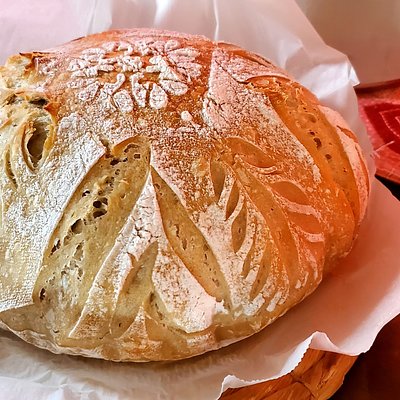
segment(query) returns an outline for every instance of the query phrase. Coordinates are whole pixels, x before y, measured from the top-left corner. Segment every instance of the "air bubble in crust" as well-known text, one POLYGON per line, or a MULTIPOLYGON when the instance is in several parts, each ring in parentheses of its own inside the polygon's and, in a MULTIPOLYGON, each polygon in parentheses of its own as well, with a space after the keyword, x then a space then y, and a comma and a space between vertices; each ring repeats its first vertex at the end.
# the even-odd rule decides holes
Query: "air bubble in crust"
POLYGON ((42 288, 40 291, 39 297, 40 301, 43 301, 44 300, 46 296, 46 292, 45 288, 42 288))
POLYGON ((58 239, 56 243, 53 246, 50 254, 52 255, 61 247, 61 243, 59 239, 58 239))
POLYGON ((78 219, 78 220, 74 222, 75 223, 71 225, 71 230, 74 234, 78 234, 82 232, 83 228, 83 223, 81 219, 78 219))
POLYGON ((44 98, 34 98, 30 100, 29 99, 29 103, 33 105, 41 108, 45 107, 48 103, 48 100, 44 98))
POLYGON ((313 140, 316 144, 318 150, 322 145, 322 143, 320 139, 316 137, 314 137, 313 140))
POLYGON ((107 213, 107 211, 102 209, 98 209, 100 210, 96 210, 93 214, 94 219, 99 218, 103 216, 107 213))
POLYGON ((32 131, 31 136, 27 142, 26 146, 30 160, 34 168, 36 168, 41 160, 43 155, 44 145, 46 141, 49 136, 49 128, 46 122, 42 121, 38 120, 34 121, 32 125, 32 131))

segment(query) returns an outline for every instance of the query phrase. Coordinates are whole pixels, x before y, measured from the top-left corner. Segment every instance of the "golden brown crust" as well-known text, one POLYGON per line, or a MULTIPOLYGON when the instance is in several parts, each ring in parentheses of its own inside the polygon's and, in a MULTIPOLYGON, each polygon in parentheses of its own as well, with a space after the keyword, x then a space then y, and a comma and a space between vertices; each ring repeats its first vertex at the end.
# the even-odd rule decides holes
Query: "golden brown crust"
POLYGON ((13 56, 1 70, 0 146, 3 162, 0 172, 2 215, 0 222, 0 319, 12 330, 30 342, 53 351, 127 361, 170 360, 194 356, 244 338, 262 329, 312 292, 320 282, 325 272, 350 250, 365 209, 368 193, 368 176, 356 139, 335 113, 320 106, 315 97, 266 60, 232 45, 212 42, 203 37, 148 30, 106 32, 79 39, 49 51, 13 56))

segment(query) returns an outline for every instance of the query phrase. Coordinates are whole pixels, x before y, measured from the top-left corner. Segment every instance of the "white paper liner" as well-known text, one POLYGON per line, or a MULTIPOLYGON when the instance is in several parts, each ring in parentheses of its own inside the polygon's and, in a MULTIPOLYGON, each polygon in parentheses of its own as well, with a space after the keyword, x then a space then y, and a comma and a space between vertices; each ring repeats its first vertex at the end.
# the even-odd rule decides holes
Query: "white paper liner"
MULTIPOLYGON (((292 370, 298 363, 308 347, 354 355, 369 349, 381 327, 400 312, 400 269, 398 264, 400 205, 381 184, 373 180, 373 190, 367 216, 354 249, 348 258, 321 285, 314 294, 259 334, 227 348, 187 361, 165 364, 121 364, 53 354, 34 348, 8 333, 0 333, 0 399, 19 399, 28 397, 35 399, 215 399, 228 387, 238 387, 281 376, 292 370)), ((159 1, 51 1, 47 0, 28 2, 14 0, 5 13, 0 1, 0 37, 5 46, 0 49, 0 58, 3 62, 8 54, 23 51, 43 49, 84 34, 114 28, 151 27, 203 34, 213 39, 232 42, 263 55, 287 70, 298 80, 317 94, 323 103, 339 111, 358 135, 366 153, 370 156, 371 148, 358 115, 356 98, 352 86, 357 83, 357 78, 346 57, 323 43, 301 12, 294 1, 259 0, 159 1)), ((369 161, 371 173, 374 166, 369 161)))
POLYGON ((400 10, 400 2, 396 0, 386 0, 382 1, 370 0, 357 1, 341 0, 297 0, 297 2, 310 20, 318 32, 328 44, 349 55, 351 61, 363 86, 369 86, 392 80, 400 79, 400 26, 399 22, 400 10))

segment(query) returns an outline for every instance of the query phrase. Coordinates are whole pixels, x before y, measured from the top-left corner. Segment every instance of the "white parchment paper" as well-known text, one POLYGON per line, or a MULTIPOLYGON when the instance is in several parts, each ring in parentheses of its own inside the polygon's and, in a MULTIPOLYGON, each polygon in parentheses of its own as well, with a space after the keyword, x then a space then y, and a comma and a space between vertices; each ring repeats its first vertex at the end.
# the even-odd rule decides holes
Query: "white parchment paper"
POLYGON ((400 79, 400 2, 395 0, 296 0, 323 39, 330 45, 347 54, 355 69, 362 85, 366 86, 392 80, 400 79))
MULTIPOLYGON (((284 375, 295 367, 308 347, 355 355, 368 350, 381 327, 400 312, 400 268, 398 259, 400 246, 400 205, 381 184, 373 180, 373 189, 369 209, 355 248, 347 259, 322 284, 314 294, 259 334, 229 347, 191 360, 174 363, 122 364, 52 354, 28 345, 6 332, 0 332, 0 399, 149 399, 216 399, 226 388, 242 386, 284 375)), ((197 0, 133 0, 41 1, 0 0, 0 60, 4 61, 7 55, 20 51, 39 50, 85 34, 112 28, 153 27, 207 35, 211 39, 233 42, 261 54, 287 70, 297 79, 317 94, 323 103, 340 111, 360 139, 369 159, 371 149, 358 115, 356 98, 352 86, 359 81, 346 57, 323 43, 294 2, 290 0, 197 0)))

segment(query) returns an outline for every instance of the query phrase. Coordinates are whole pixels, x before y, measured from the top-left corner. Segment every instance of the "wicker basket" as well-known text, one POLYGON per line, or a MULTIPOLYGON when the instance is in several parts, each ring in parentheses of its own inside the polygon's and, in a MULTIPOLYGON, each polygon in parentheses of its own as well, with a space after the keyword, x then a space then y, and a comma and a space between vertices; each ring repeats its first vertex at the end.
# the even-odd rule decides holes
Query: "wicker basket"
POLYGON ((338 390, 342 383, 345 375, 354 363, 357 357, 355 357, 329 352, 309 349, 298 366, 292 372, 277 379, 246 387, 237 389, 229 389, 221 396, 220 400, 304 400, 327 399, 331 396, 338 390))

